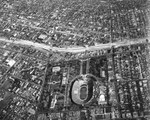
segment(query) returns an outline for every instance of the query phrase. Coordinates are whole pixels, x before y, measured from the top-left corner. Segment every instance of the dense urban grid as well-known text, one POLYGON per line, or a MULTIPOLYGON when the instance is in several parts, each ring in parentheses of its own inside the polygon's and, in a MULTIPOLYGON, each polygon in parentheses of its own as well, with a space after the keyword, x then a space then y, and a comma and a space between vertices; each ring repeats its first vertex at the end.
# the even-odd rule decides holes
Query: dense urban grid
POLYGON ((18 0, 9 1, 5 1, 1 0, 0 18, 1 24, 0 30, 1 36, 7 37, 9 39, 20 39, 47 44, 56 47, 91 46, 102 43, 106 43, 120 41, 124 39, 137 38, 142 38, 146 36, 147 32, 146 30, 148 9, 145 9, 146 0, 123 0, 119 1, 115 0, 109 2, 105 0, 95 0, 94 2, 91 0, 58 0, 54 1, 44 0, 43 1, 39 0, 32 1, 32 0, 25 1, 25 0, 16 1, 18 0))
POLYGON ((150 120, 150 85, 149 81, 150 75, 149 73, 150 67, 149 25, 150 11, 149 7, 150 3, 148 0, 0 0, 0 120, 150 120))

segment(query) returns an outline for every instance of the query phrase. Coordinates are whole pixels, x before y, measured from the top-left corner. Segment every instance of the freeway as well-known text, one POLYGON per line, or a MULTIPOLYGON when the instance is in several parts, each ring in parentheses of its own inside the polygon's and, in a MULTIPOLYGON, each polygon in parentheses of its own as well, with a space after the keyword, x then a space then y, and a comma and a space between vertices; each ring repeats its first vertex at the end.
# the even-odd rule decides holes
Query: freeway
MULTIPOLYGON (((123 46, 131 45, 134 44, 145 43, 147 42, 145 41, 150 39, 150 37, 147 37, 142 39, 126 40, 118 42, 105 44, 99 44, 95 46, 85 47, 68 47, 64 48, 52 47, 48 45, 40 43, 30 41, 26 40, 10 40, 6 38, 2 37, 0 37, 0 41, 4 41, 4 42, 16 44, 24 46, 28 46, 33 47, 37 49, 43 50, 51 52, 65 52, 78 53, 88 51, 93 51, 97 50, 106 49, 113 47, 118 48, 116 47, 123 46)), ((150 42, 148 41, 147 41, 148 43, 150 42)))

